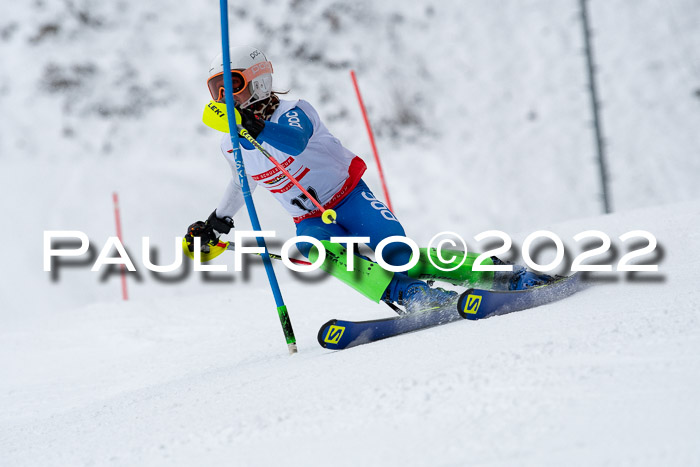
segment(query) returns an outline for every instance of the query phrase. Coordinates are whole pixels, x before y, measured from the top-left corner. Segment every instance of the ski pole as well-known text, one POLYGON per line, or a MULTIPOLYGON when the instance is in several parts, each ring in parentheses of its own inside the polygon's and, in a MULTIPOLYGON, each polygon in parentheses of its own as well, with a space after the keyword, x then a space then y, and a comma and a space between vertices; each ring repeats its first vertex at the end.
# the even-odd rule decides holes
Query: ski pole
MULTIPOLYGON (((220 255, 225 251, 234 251, 235 249, 233 242, 219 240, 215 243, 208 243, 209 251, 205 253, 200 252, 200 262, 204 263, 212 260, 220 255)), ((194 252, 189 250, 190 245, 184 237, 183 240, 183 250, 188 257, 194 260, 194 252)), ((310 262, 293 258, 288 258, 290 262, 295 263, 293 264, 308 266, 313 264, 310 262)), ((278 254, 267 252, 271 259, 282 260, 282 256, 278 254)), ((261 256, 264 254, 255 252, 254 254, 261 256)))
POLYGON ((245 128, 238 126, 239 134, 248 141, 274 164, 293 184, 299 188, 304 195, 308 197, 311 201, 322 213, 322 221, 326 224, 335 223, 337 217, 335 211, 331 209, 326 209, 312 196, 302 186, 294 177, 291 173, 290 173, 267 151, 251 136, 245 128))
MULTIPOLYGON (((312 264, 310 262, 293 258, 288 258, 290 262, 299 265, 303 265, 307 266, 312 264)), ((276 260, 283 260, 282 256, 277 254, 272 253, 268 253, 269 257, 276 260)), ((231 242, 227 242, 226 250, 233 251, 235 250, 235 245, 231 242)), ((262 256, 262 253, 254 253, 261 256, 262 256)))
MULTIPOLYGON (((269 283, 271 287, 277 308, 278 314, 288 347, 289 353, 293 354, 297 352, 296 340, 287 309, 282 297, 280 288, 263 237, 256 237, 258 246, 264 248, 262 256, 269 283)), ((236 164, 239 181, 253 229, 257 231, 262 231, 249 187, 242 156, 239 145, 235 119, 228 122, 233 154, 236 164)), ((226 102, 234 103, 233 88, 230 61, 228 17, 228 0, 220 0, 221 29, 225 98, 226 102)))
MULTIPOLYGON (((305 189, 301 185, 295 177, 290 173, 267 151, 240 125, 241 119, 239 113, 234 110, 234 113, 239 135, 248 141, 266 157, 309 199, 322 213, 322 221, 327 224, 334 223, 337 217, 335 211, 331 209, 326 209, 305 189)), ((203 122, 212 129, 226 133, 230 133, 230 123, 227 115, 228 111, 225 103, 218 102, 211 100, 204 109, 203 118, 203 122)))

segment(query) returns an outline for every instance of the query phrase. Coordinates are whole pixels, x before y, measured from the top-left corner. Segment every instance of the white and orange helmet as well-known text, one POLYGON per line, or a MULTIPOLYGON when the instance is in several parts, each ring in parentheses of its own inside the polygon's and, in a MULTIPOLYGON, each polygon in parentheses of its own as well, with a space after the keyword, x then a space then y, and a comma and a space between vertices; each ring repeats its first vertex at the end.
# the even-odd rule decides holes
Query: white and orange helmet
MULTIPOLYGON (((273 70, 271 62, 267 61, 266 57, 263 52, 254 47, 248 46, 230 47, 230 64, 233 86, 233 95, 238 94, 248 87, 251 97, 239 107, 244 108, 254 103, 268 98, 272 91, 272 76, 273 70)), ((209 69, 209 76, 207 84, 213 99, 218 102, 224 102, 223 54, 219 53, 211 63, 209 69)))

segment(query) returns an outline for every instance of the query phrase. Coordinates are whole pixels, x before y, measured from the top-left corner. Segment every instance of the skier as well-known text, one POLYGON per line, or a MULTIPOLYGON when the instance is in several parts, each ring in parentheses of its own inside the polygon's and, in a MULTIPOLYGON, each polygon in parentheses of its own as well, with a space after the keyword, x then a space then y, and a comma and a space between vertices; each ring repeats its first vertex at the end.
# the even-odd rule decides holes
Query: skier
MULTIPOLYGON (((369 237, 368 245, 373 251, 383 239, 392 236, 405 236, 404 229, 393 213, 376 197, 361 178, 367 167, 363 160, 344 147, 328 130, 311 104, 303 100, 283 100, 272 89, 272 65, 262 51, 251 46, 231 47, 230 59, 235 105, 243 127, 278 161, 290 172, 325 209, 333 209, 337 214, 336 224, 325 224, 321 218, 321 211, 266 158, 246 140, 240 139, 241 152, 252 191, 258 184, 268 189, 289 213, 296 224, 296 235, 316 238, 325 246, 327 254, 321 268, 376 302, 384 301, 404 306, 410 312, 454 304, 459 296, 456 292, 430 287, 423 279, 442 279, 454 284, 477 283, 512 289, 520 289, 550 281, 550 276, 534 274, 521 267, 515 273, 499 274, 472 271, 471 266, 477 254, 468 254, 463 266, 456 271, 444 272, 434 267, 427 256, 440 263, 440 259, 433 252, 422 249, 418 264, 405 273, 391 273, 366 257, 354 254, 353 272, 347 272, 347 251, 342 245, 330 242, 330 237, 369 237)), ((245 203, 238 179, 233 176, 219 204, 205 222, 197 221, 189 226, 185 241, 189 254, 193 254, 193 237, 201 236, 203 253, 234 227, 233 217, 245 203)), ((224 103, 223 57, 221 53, 211 62, 207 84, 213 100, 224 103)), ((383 257, 388 264, 395 266, 407 264, 413 255, 410 246, 396 241, 384 248, 383 257)), ((235 173, 236 169, 230 136, 222 137, 221 151, 235 173)), ((298 243, 296 248, 313 262, 318 258, 318 250, 310 243, 298 243)), ((465 253, 452 252, 459 256, 465 253)))

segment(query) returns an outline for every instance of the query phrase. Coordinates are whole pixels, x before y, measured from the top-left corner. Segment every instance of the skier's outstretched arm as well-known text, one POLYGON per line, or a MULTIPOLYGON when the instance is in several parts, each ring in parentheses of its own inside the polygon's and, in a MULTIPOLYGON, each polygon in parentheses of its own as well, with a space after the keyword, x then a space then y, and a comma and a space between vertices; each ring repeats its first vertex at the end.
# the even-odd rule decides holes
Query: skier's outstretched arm
MULTIPOLYGON (((241 187, 237 181, 236 174, 231 180, 230 180, 222 197, 215 211, 216 215, 221 218, 226 217, 233 218, 236 213, 242 208, 245 202, 241 187)), ((258 184, 249 176, 248 177, 248 184, 252 194, 258 184)))

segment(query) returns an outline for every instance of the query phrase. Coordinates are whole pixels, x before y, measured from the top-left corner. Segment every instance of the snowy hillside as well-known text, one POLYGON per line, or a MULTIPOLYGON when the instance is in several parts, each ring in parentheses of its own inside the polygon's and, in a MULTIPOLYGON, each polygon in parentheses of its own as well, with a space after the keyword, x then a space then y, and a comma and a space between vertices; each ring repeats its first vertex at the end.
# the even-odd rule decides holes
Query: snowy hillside
MULTIPOLYGON (((661 265, 659 274, 609 275, 599 285, 562 303, 481 322, 462 322, 342 352, 328 352, 316 344, 317 328, 330 318, 369 319, 388 315, 389 310, 318 274, 305 280, 276 265, 301 351, 289 359, 263 268, 253 259, 244 273, 206 276, 192 272, 189 263, 173 274, 156 276, 141 266, 141 239, 149 236, 162 265, 181 253, 172 241, 194 220, 205 218, 218 203, 231 173, 219 150, 220 135, 202 125, 208 64, 220 47, 217 2, 34 0, 14 3, 0 14, 0 215, 5 236, 0 287, 0 465, 322 465, 515 465, 699 465, 700 310, 695 262, 700 246, 700 3, 695 0, 589 0, 615 215, 602 217, 578 0, 352 1, 280 0, 231 4, 231 41, 260 46, 275 66, 275 87, 314 104, 332 132, 369 164, 365 180, 379 196, 380 182, 348 72, 355 69, 375 131, 395 211, 411 238, 424 245, 438 231, 455 231, 469 239, 490 228, 508 232, 517 246, 533 231, 548 228, 565 240, 572 258, 581 247, 570 240, 579 232, 596 228, 613 237, 642 228, 658 237, 657 253, 644 257, 661 265), (124 242, 139 271, 128 278, 130 301, 122 302, 118 275, 89 269, 115 227, 112 193, 119 193, 124 242), (49 230, 78 230, 90 236, 90 255, 50 273, 43 271, 43 234, 49 230)), ((278 232, 272 250, 294 234, 294 226, 282 207, 260 190, 254 195, 263 228, 278 232)), ((611 264, 630 246, 617 241, 611 264)), ((243 211, 236 218, 237 229, 250 229, 243 211)), ((214 262, 231 265, 226 254, 214 262)))
POLYGON ((368 318, 388 315, 388 309, 371 304, 337 282, 327 282, 323 288, 285 281, 285 290, 301 353, 289 358, 273 305, 265 287, 235 288, 207 297, 164 298, 92 305, 67 312, 23 317, 0 330, 3 377, 0 386, 0 464, 5 465, 328 465, 402 465, 697 465, 700 453, 697 435, 700 430, 700 310, 696 266, 686 256, 700 249, 700 202, 547 226, 564 238, 593 226, 613 236, 633 226, 655 232, 663 253, 659 274, 641 273, 635 281, 620 275, 557 304, 476 322, 459 322, 339 352, 326 351, 316 343, 316 329, 329 318, 368 318))

